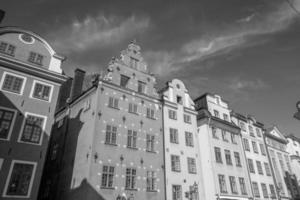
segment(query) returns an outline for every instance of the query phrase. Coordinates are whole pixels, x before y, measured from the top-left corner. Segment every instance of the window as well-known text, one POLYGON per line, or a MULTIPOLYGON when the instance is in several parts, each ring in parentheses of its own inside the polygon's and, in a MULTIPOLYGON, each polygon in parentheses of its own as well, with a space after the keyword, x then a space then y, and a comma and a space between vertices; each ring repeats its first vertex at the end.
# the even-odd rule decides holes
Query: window
POLYGON ((221 130, 222 136, 223 141, 229 142, 228 141, 228 139, 226 137, 226 131, 225 130, 221 130))
POLYGON ((253 152, 254 151, 256 153, 258 153, 258 149, 257 145, 255 141, 252 141, 253 152))
POLYGON ((215 151, 215 156, 216 162, 221 163, 222 163, 221 149, 217 147, 214 147, 215 151))
POLYGON ((264 198, 268 198, 268 192, 266 184, 262 183, 261 182, 261 186, 263 193, 264 198))
POLYGON ((238 152, 234 152, 234 154, 236 165, 237 166, 241 167, 241 163, 240 156, 238 152))
POLYGON ((126 176, 125 189, 135 189, 136 187, 136 169, 132 168, 127 168, 126 171, 126 176))
POLYGON ((245 183, 245 179, 241 177, 239 177, 239 181, 241 192, 243 195, 247 195, 247 192, 245 183))
POLYGON ((25 83, 25 77, 20 76, 13 74, 9 74, 11 73, 4 72, 3 77, 1 84, 1 86, 2 90, 12 92, 18 94, 22 94, 23 92, 24 87, 25 83))
POLYGON ((43 60, 44 56, 40 54, 34 52, 30 52, 29 56, 28 61, 35 64, 42 65, 43 60))
POLYGON ((124 75, 121 75, 120 80, 120 86, 126 88, 128 84, 130 78, 124 75))
POLYGON ((292 171, 291 167, 288 156, 286 155, 284 155, 284 156, 288 170, 290 173, 292 171))
POLYGON ((212 132, 213 138, 218 139, 217 132, 217 128, 216 127, 212 127, 212 132))
POLYGON ((253 161, 252 159, 248 159, 248 164, 250 173, 255 173, 253 161))
POLYGON ((133 69, 137 69, 138 61, 136 58, 130 57, 130 67, 135 68, 133 69))
POLYGON ((26 113, 25 116, 23 129, 20 141, 30 143, 36 144, 40 144, 45 124, 46 117, 44 117, 37 115, 30 114, 26 113))
POLYGON ((223 118, 225 121, 229 121, 228 115, 227 114, 223 114, 223 118))
POLYGON ((58 152, 59 145, 56 143, 52 146, 51 156, 51 160, 56 160, 58 152))
POLYGON ((107 125, 106 128, 106 133, 105 144, 117 145, 116 144, 117 128, 116 126, 107 125))
POLYGON ((177 112, 173 110, 169 110, 168 112, 169 114, 169 118, 172 119, 177 120, 177 112))
POLYGON ((220 174, 218 176, 219 181, 220 191, 222 193, 227 193, 227 189, 226 185, 225 176, 220 174))
POLYGON ((157 180, 156 176, 156 172, 154 171, 147 171, 147 177, 146 181, 147 185, 147 191, 156 191, 157 187, 156 178, 157 180))
POLYGON ((147 108, 147 113, 146 114, 147 118, 154 119, 155 119, 154 114, 154 110, 149 108, 147 108))
POLYGON ((132 113, 137 114, 138 111, 136 110, 138 109, 137 104, 129 103, 129 107, 128 112, 132 113))
POLYGON ((138 92, 141 93, 145 94, 146 92, 146 83, 139 81, 138 82, 138 92))
POLYGON ((264 164, 266 173, 267 176, 271 176, 271 172, 270 169, 269 164, 265 162, 264 164))
POLYGON ((9 44, 5 42, 1 42, 0 45, 0 52, 11 56, 14 56, 15 51, 16 47, 13 45, 9 44))
POLYGON ((186 114, 184 114, 184 122, 190 124, 191 124, 191 116, 186 114))
POLYGON ((119 109, 119 99, 111 97, 109 97, 109 102, 108 106, 112 108, 119 109))
POLYGON ((250 124, 248 127, 250 135, 254 137, 255 137, 253 128, 250 124))
POLYGON ((152 152, 154 152, 154 149, 155 137, 156 136, 152 135, 147 134, 146 139, 146 150, 152 152))
POLYGON ((193 134, 190 132, 185 132, 186 146, 194 147, 192 146, 194 146, 193 139, 193 134))
POLYGON ((256 128, 256 133, 258 137, 259 137, 263 136, 261 134, 261 132, 259 128, 256 128))
POLYGON ((230 133, 231 137, 231 141, 233 144, 237 144, 236 138, 235 135, 236 134, 230 133))
POLYGON ((257 169, 259 174, 263 175, 263 171, 262 166, 260 161, 256 161, 257 169))
POLYGON ((236 180, 234 176, 229 176, 230 184, 232 193, 235 194, 239 193, 238 192, 237 189, 236 180))
POLYGON ((52 92, 52 88, 53 86, 38 81, 34 81, 33 86, 33 91, 31 93, 31 97, 42 100, 49 101, 50 101, 52 92))
POLYGON ((275 189, 274 185, 270 184, 269 186, 271 195, 271 198, 276 198, 275 189))
POLYGON ((113 187, 114 175, 115 168, 112 166, 110 166, 104 165, 102 169, 102 176, 101 187, 107 188, 111 188, 113 187))
POLYGON ((252 182, 253 190, 255 198, 256 197, 260 197, 259 187, 258 186, 257 182, 252 182))
POLYGON ((220 117, 219 112, 220 111, 214 110, 214 116, 219 118, 220 117))
POLYGON ((193 158, 189 158, 188 156, 187 160, 188 164, 188 172, 194 174, 196 174, 196 160, 193 158))
POLYGON ((1 170, 4 160, 5 159, 0 158, 0 170, 1 170))
POLYGON ((231 154, 229 150, 225 150, 225 154, 226 164, 228 165, 232 165, 231 154))
POLYGON ((176 97, 176 101, 177 103, 182 105, 183 104, 182 97, 177 95, 176 97))
POLYGON ((178 144, 179 143, 178 134, 178 130, 173 128, 171 128, 169 129, 170 133, 170 141, 171 143, 175 143, 178 144))
POLYGON ((182 200, 182 190, 180 185, 172 185, 172 200, 182 200))
POLYGON ((171 165, 172 171, 179 172, 180 172, 181 168, 180 170, 180 157, 176 155, 171 155, 171 165))
POLYGON ((245 149, 246 151, 250 151, 250 145, 248 139, 244 138, 243 140, 245 149))
POLYGON ((130 148, 136 148, 137 138, 137 132, 132 130, 128 130, 127 143, 127 147, 130 148))
POLYGON ((246 127, 244 122, 240 122, 240 126, 241 130, 246 131, 246 127))
POLYGON ((14 121, 15 115, 15 111, 8 109, 7 109, 0 107, 0 139, 4 139, 5 140, 9 139, 10 135, 10 133, 13 127, 12 125, 14 121))
POLYGON ((265 149, 264 144, 259 144, 261 152, 262 155, 266 155, 266 153, 265 149))
POLYGON ((5 190, 4 196, 11 196, 26 197, 30 197, 31 187, 32 187, 34 175, 36 167, 36 163, 21 161, 17 161, 13 160, 12 163, 8 177, 5 190))

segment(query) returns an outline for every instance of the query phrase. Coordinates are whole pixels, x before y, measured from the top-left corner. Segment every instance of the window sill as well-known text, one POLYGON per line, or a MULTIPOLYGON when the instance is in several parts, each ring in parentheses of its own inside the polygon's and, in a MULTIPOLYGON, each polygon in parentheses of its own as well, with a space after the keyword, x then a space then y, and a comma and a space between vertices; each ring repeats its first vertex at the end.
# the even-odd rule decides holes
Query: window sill
POLYGON ((174 144, 179 144, 179 142, 172 142, 172 141, 169 143, 174 144))
POLYGON ((120 110, 120 109, 121 108, 117 107, 108 106, 108 107, 113 109, 120 110))
POLYGON ((182 171, 180 170, 176 170, 172 169, 172 172, 175 172, 180 173, 182 171))
POLYGON ((115 190, 115 187, 107 187, 101 186, 100 188, 102 189, 115 190))
POLYGON ((105 142, 106 145, 115 146, 119 146, 117 144, 113 143, 109 143, 105 142))
POLYGON ((147 192, 159 192, 156 190, 147 190, 147 192))
POLYGON ((0 51, 0 53, 1 53, 8 56, 12 57, 16 57, 15 56, 14 52, 13 54, 3 51, 0 51))
POLYGON ((125 190, 133 191, 137 191, 137 188, 125 188, 125 190))
POLYGON ((32 98, 38 100, 48 102, 50 102, 49 99, 45 99, 33 96, 32 97, 32 98))
POLYGON ((150 117, 146 116, 146 118, 153 120, 157 120, 156 119, 155 117, 150 117))
POLYGON ((128 149, 137 150, 139 149, 136 147, 131 147, 127 146, 128 149))
POLYGON ((187 172, 190 174, 198 174, 195 172, 187 172))
POLYGON ((146 150, 146 152, 156 154, 157 152, 156 151, 146 150))
POLYGON ((138 116, 139 114, 135 112, 132 112, 128 111, 128 113, 133 114, 138 116))

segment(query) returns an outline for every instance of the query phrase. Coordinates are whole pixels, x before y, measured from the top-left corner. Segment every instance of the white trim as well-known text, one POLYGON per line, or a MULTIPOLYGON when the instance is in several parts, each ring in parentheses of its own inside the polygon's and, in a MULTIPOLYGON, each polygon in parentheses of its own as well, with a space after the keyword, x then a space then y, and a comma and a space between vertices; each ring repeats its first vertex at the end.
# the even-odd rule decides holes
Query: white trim
POLYGON ((27 79, 27 77, 19 75, 16 73, 9 72, 5 71, 3 74, 0 84, 0 90, 4 92, 7 92, 13 94, 19 95, 23 95, 23 93, 27 79), (2 89, 5 78, 7 74, 10 75, 20 78, 24 79, 23 80, 23 83, 21 88, 20 93, 17 93, 5 90, 2 89))
POLYGON ((3 191, 3 193, 2 197, 6 197, 21 198, 29 198, 31 193, 33 182, 35 175, 37 164, 36 162, 25 161, 21 160, 12 160, 10 167, 9 173, 6 180, 5 187, 3 191), (16 163, 33 164, 33 170, 29 186, 27 193, 28 193, 27 196, 11 195, 6 195, 11 176, 13 168, 15 163, 16 163))
POLYGON ((28 41, 23 40, 22 36, 26 34, 22 33, 20 34, 19 35, 19 40, 26 44, 31 44, 35 43, 35 38, 28 34, 31 38, 33 40, 30 42, 26 42, 28 41))
POLYGON ((21 129, 19 135, 18 139, 18 143, 22 143, 34 145, 41 145, 42 143, 45 130, 46 123, 47 119, 47 116, 41 115, 36 114, 28 112, 25 112, 24 119, 22 123, 21 129), (24 127, 25 125, 26 119, 28 115, 36 116, 39 117, 44 118, 44 123, 42 129, 42 131, 39 143, 35 143, 29 142, 21 141, 22 136, 24 127))
POLYGON ((12 120, 10 129, 8 134, 7 139, 0 138, 0 140, 7 141, 9 141, 11 136, 12 131, 13 129, 17 114, 17 110, 15 109, 8 108, 0 106, 0 109, 6 110, 14 112, 14 115, 12 120))
POLYGON ((32 100, 33 99, 39 100, 44 102, 48 102, 50 103, 52 98, 53 90, 54 86, 53 85, 46 82, 41 81, 37 80, 33 80, 33 85, 32 83, 31 91, 29 96, 32 100), (41 85, 49 86, 51 89, 49 95, 49 100, 45 100, 33 97, 33 95, 36 83, 43 84, 41 85))
POLYGON ((0 158, 0 172, 2 167, 2 166, 4 162, 4 159, 2 158, 0 158))

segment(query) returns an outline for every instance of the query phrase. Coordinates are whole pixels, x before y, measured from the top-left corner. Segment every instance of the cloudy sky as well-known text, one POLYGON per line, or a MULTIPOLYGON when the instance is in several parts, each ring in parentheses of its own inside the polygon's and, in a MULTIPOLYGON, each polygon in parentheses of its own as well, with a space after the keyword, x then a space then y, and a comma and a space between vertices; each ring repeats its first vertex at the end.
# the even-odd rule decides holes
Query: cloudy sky
POLYGON ((300 122, 292 118, 295 111, 295 104, 300 98, 300 0, 166 0, 135 0, 106 0, 29 0, 22 2, 15 0, 1 0, 1 8, 7 12, 2 25, 20 26, 33 31, 43 36, 53 47, 57 52, 64 55, 68 58, 63 67, 68 75, 72 75, 72 71, 79 67, 85 69, 88 73, 99 72, 105 69, 112 56, 119 56, 119 52, 135 39, 142 48, 143 55, 148 64, 150 70, 156 74, 159 87, 172 78, 178 78, 183 80, 194 98, 206 92, 217 93, 230 102, 231 109, 241 113, 253 115, 260 121, 269 126, 276 125, 287 134, 292 133, 300 135, 300 122))

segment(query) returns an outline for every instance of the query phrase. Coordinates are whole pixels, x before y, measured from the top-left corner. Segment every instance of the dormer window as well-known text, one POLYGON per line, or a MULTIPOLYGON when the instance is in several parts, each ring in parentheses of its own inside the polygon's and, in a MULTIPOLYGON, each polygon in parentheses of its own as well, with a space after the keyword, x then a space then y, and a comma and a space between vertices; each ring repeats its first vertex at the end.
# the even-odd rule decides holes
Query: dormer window
POLYGON ((220 111, 214 110, 214 116, 218 118, 220 117, 219 112, 220 111))
POLYGON ((130 78, 124 75, 121 75, 120 82, 120 86, 126 88, 128 84, 130 78))
POLYGON ((138 81, 138 92, 141 93, 145 94, 146 90, 146 83, 142 82, 143 81, 138 81))
POLYGON ((182 97, 181 96, 177 96, 176 99, 177 103, 182 105, 183 104, 182 97))
POLYGON ((40 54, 34 52, 30 52, 29 56, 28 61, 35 64, 42 65, 43 60, 44 56, 40 54))
POLYGON ((137 69, 138 59, 131 57, 130 58, 130 67, 135 68, 133 69, 137 69))
POLYGON ((1 42, 0 45, 0 52, 11 56, 14 56, 15 50, 16 47, 13 45, 9 44, 5 42, 1 42))

